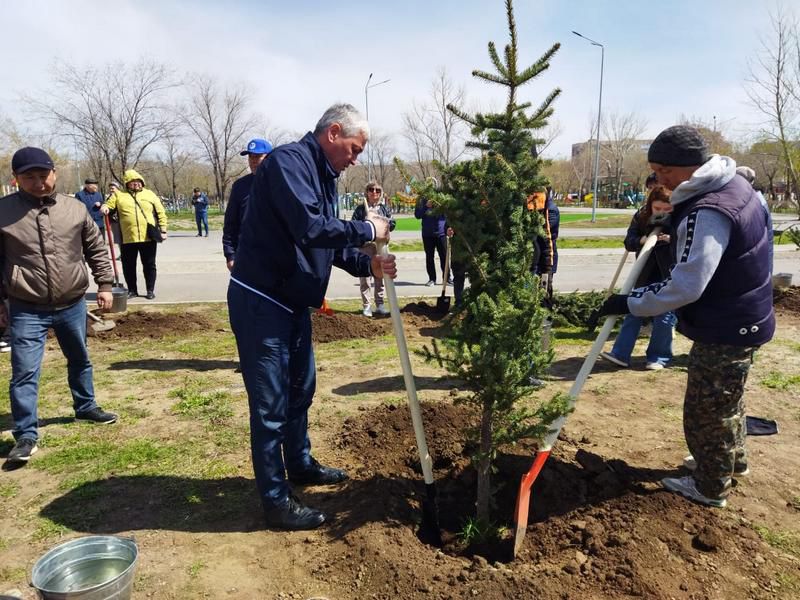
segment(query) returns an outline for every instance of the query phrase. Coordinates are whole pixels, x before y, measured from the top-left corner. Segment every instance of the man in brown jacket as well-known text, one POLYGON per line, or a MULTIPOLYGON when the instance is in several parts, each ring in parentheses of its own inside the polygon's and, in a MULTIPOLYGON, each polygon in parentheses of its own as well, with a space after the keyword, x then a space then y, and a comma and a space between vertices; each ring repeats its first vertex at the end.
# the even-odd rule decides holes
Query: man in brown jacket
POLYGON ((101 234, 82 203, 55 191, 56 173, 52 159, 43 149, 27 147, 17 151, 12 158, 12 170, 21 190, 0 199, 0 266, 2 273, 0 300, 9 300, 9 309, 0 303, 0 326, 8 325, 11 333, 12 371, 9 387, 16 444, 8 456, 8 463, 26 463, 37 449, 37 424, 38 383, 48 329, 53 329, 67 362, 68 377, 76 418, 97 423, 114 423, 118 416, 102 410, 95 401, 92 368, 86 344, 86 304, 84 295, 89 285, 87 261, 98 286, 97 303, 101 309, 111 308, 113 272, 101 234))

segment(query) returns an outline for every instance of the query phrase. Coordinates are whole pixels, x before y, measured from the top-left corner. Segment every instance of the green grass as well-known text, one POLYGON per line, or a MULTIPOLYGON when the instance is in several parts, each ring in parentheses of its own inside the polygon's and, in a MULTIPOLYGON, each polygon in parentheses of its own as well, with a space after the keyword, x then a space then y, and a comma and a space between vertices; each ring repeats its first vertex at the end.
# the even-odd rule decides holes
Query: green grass
MULTIPOLYGON (((560 225, 565 226, 606 228, 611 227, 627 227, 630 221, 632 215, 616 213, 596 213, 596 223, 591 223, 591 214, 587 213, 561 213, 560 220, 560 225)), ((421 221, 412 216, 401 216, 395 215, 396 226, 394 231, 421 231, 421 221)), ((211 212, 208 217, 211 218, 211 212)))
POLYGON ((25 567, 0 567, 0 581, 7 582, 22 582, 27 580, 27 571, 25 567))
POLYGON ((12 480, 7 482, 0 482, 0 498, 4 499, 8 499, 12 498, 16 496, 20 489, 20 485, 12 480))
MULTIPOLYGON (((624 248, 622 237, 611 236, 609 237, 560 238, 557 243, 559 249, 585 249, 616 248, 620 249, 624 248)), ((422 240, 404 240, 392 241, 390 246, 391 252, 421 252, 424 250, 422 240)))
POLYGON ((187 569, 187 573, 190 577, 195 578, 206 565, 201 561, 197 560, 192 563, 187 569))
POLYGON ((186 417, 199 419, 214 424, 221 424, 231 417, 233 413, 230 394, 224 391, 207 391, 208 382, 201 380, 187 378, 181 387, 171 390, 167 396, 180 400, 172 408, 173 413, 186 417))
MULTIPOLYGON (((167 211, 168 231, 197 231, 197 227, 193 210, 183 210, 176 213, 167 211)), ((221 230, 223 225, 224 215, 217 207, 211 208, 208 209, 209 230, 221 230)))
POLYGON ((766 543, 775 548, 799 558, 800 558, 800 534, 793 532, 772 530, 764 526, 756 526, 755 528, 758 533, 766 543))
POLYGON ((52 538, 61 537, 70 531, 66 526, 57 523, 47 518, 38 518, 36 526, 33 535, 33 540, 40 541, 52 538))
POLYGON ((31 463, 35 468, 54 474, 63 474, 67 476, 62 483, 62 487, 70 488, 114 474, 154 474, 169 473, 183 453, 177 446, 151 439, 139 439, 126 441, 87 437, 84 433, 56 438, 51 436, 47 438, 44 447, 52 450, 31 463))
POLYGON ((767 376, 762 379, 761 384, 768 388, 783 391, 799 386, 800 386, 800 375, 787 375, 778 371, 770 371, 767 376))
POLYGON ((606 248, 615 248, 624 249, 624 237, 613 237, 597 237, 575 238, 562 238, 558 239, 557 244, 558 249, 583 249, 606 248))

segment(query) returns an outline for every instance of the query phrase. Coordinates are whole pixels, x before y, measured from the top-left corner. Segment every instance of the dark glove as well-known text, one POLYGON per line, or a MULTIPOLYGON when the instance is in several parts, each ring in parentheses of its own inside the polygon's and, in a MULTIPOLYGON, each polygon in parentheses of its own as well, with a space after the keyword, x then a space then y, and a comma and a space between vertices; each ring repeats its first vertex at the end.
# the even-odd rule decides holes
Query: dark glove
POLYGON ((620 315, 630 313, 627 302, 628 296, 620 294, 611 294, 603 303, 600 308, 594 311, 590 317, 587 324, 592 331, 597 327, 600 318, 609 315, 620 315))

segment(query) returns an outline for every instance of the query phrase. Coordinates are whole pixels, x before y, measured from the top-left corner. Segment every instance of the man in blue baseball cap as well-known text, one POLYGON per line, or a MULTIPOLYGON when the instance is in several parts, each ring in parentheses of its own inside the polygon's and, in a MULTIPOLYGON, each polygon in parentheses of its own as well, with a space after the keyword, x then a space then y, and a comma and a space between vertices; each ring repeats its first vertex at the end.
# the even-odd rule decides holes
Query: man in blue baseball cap
POLYGON ((235 253, 237 248, 242 219, 244 215, 255 171, 261 163, 273 149, 272 145, 269 141, 259 138, 254 138, 247 143, 247 148, 240 152, 240 156, 247 156, 250 173, 236 180, 232 186, 224 218, 222 243, 223 251, 228 269, 232 270, 235 258, 235 253))

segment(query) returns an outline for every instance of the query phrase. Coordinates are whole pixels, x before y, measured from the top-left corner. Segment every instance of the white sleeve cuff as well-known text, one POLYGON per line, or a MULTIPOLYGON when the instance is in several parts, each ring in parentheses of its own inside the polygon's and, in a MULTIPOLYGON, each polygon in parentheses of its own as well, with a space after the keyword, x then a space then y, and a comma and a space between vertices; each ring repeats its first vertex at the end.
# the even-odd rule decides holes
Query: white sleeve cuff
POLYGON ((376 238, 376 229, 375 224, 368 220, 364 221, 371 227, 372 235, 372 236, 369 241, 374 241, 376 238))

